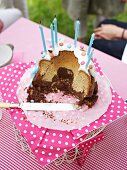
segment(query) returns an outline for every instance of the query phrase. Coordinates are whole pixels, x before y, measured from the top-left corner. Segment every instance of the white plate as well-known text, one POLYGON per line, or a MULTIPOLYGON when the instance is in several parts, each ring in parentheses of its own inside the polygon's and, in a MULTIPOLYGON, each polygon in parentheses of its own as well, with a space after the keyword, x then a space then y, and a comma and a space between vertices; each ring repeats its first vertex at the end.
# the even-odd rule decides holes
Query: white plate
POLYGON ((9 64, 10 60, 11 62, 12 56, 12 50, 10 46, 9 48, 9 46, 5 44, 1 44, 0 47, 0 67, 4 66, 8 64, 9 64))

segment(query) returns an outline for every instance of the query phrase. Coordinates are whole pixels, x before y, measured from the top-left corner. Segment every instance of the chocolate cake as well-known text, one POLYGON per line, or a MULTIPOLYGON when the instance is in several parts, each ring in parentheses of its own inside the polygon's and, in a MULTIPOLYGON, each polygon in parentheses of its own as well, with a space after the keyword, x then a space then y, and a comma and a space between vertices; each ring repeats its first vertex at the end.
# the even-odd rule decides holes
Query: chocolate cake
POLYGON ((50 60, 47 60, 46 57, 44 59, 40 60, 38 66, 38 70, 33 79, 32 84, 33 85, 28 88, 28 96, 27 101, 30 102, 32 101, 37 102, 47 102, 46 99, 45 95, 51 93, 56 93, 63 92, 63 95, 71 95, 78 99, 78 103, 75 103, 81 106, 81 105, 85 104, 90 108, 95 104, 98 98, 97 91, 98 93, 98 87, 97 83, 95 79, 95 74, 94 65, 92 61, 91 62, 88 68, 84 67, 86 66, 86 57, 87 56, 81 55, 85 53, 85 50, 81 49, 79 49, 76 51, 72 49, 66 49, 64 45, 59 47, 59 51, 57 55, 53 53, 51 49, 48 53, 48 59, 50 55, 50 60))

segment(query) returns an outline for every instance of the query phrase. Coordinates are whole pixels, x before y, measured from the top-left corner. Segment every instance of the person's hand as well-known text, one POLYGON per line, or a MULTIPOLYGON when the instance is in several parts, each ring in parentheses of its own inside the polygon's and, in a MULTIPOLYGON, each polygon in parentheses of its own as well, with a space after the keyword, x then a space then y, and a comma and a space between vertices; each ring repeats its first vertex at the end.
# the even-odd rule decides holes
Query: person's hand
POLYGON ((3 26, 4 26, 2 20, 0 20, 0 32, 2 32, 3 26))
POLYGON ((109 40, 116 39, 120 39, 122 37, 123 29, 123 28, 113 25, 109 24, 103 24, 105 25, 101 25, 101 27, 99 27, 94 30, 96 40, 97 39, 105 39, 109 40))

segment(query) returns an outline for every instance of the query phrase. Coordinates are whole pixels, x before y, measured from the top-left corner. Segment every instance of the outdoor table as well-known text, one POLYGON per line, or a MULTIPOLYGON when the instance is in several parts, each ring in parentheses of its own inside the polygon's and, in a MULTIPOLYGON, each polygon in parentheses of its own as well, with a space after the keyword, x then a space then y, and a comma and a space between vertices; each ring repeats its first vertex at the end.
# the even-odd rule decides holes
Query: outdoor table
MULTIPOLYGON (((93 150, 88 154, 84 164, 81 169, 117 169, 122 170, 126 169, 127 154, 126 150, 127 150, 126 144, 127 140, 126 138, 127 122, 127 118, 123 113, 122 117, 107 126, 104 131, 105 139, 97 144, 95 150, 93 150)), ((36 159, 32 158, 29 154, 24 153, 21 149, 19 143, 16 143, 14 133, 12 128, 13 124, 8 112, 4 110, 4 114, 2 119, 0 122, 0 168, 3 169, 35 169, 79 169, 79 166, 74 162, 70 164, 63 162, 63 164, 56 166, 53 162, 44 167, 41 166, 36 159)), ((21 62, 27 62, 34 61, 38 58, 41 58, 42 45, 39 31, 38 24, 35 23, 26 19, 20 19, 14 24, 6 30, 0 35, 0 43, 13 44, 14 46, 13 58, 11 62, 13 64, 21 62)), ((125 74, 127 71, 127 65, 118 60, 108 55, 97 50, 94 50, 94 56, 101 67, 102 71, 103 71, 110 81, 114 89, 125 101, 127 97, 126 91, 127 85, 127 77, 125 74)), ((47 28, 43 28, 48 41, 50 37, 50 30, 47 28)), ((70 38, 59 33, 59 36, 66 39, 66 41, 73 43, 73 40, 70 38)), ((86 50, 87 48, 86 44, 85 46, 86 50)), ((49 43, 47 40, 47 44, 49 43)))

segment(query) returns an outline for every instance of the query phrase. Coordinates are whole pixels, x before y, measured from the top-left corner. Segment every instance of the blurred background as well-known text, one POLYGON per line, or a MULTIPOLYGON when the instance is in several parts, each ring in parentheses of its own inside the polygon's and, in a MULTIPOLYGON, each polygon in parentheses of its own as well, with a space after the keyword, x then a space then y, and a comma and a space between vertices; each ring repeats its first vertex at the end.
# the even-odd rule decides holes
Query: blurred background
MULTIPOLYGON (((55 14, 56 16, 57 14, 58 24, 58 30, 59 32, 64 34, 68 36, 73 38, 74 36, 74 23, 69 17, 67 13, 62 6, 62 0, 28 0, 27 3, 28 3, 29 17, 32 20, 36 22, 38 22, 41 20, 43 24, 44 25, 48 27, 49 27, 51 21, 53 20, 55 14)), ((88 43, 89 39, 90 36, 93 30, 93 24, 95 17, 96 16, 90 15, 89 15, 87 24, 88 30, 86 35, 85 42, 88 43)), ((125 9, 123 12, 113 18, 120 20, 121 21, 127 22, 127 4, 125 5, 125 9)))

